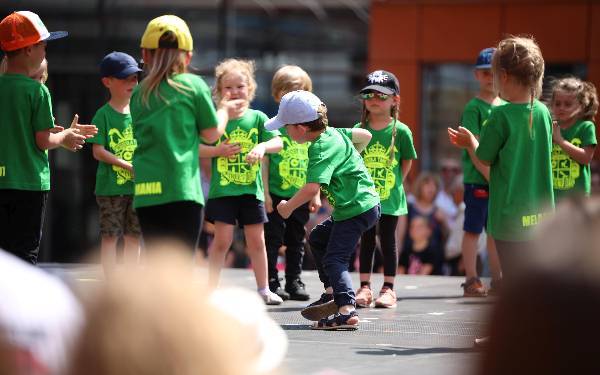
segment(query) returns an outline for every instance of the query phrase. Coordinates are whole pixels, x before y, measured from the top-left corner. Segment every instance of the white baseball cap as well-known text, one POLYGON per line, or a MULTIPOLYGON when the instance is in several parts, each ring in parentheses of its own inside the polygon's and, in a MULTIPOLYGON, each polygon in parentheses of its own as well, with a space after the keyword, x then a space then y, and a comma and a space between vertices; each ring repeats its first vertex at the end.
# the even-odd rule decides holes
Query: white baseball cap
POLYGON ((266 122, 264 127, 268 130, 276 130, 288 124, 299 124, 316 120, 319 118, 318 109, 323 103, 317 96, 310 92, 301 90, 297 90, 288 93, 283 96, 280 103, 277 115, 266 122))

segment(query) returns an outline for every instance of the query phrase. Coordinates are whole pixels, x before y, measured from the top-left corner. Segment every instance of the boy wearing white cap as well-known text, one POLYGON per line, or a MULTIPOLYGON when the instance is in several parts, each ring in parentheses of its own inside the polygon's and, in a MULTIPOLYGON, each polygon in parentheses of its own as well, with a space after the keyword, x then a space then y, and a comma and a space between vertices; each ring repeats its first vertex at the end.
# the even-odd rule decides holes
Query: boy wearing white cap
POLYGON ((326 112, 326 107, 317 96, 307 91, 294 91, 285 95, 281 100, 277 116, 269 120, 265 125, 269 131, 285 127, 290 138, 299 143, 311 142, 308 151, 309 158, 306 185, 302 188, 288 201, 282 200, 276 208, 283 218, 287 218, 298 207, 312 199, 320 189, 333 207, 332 216, 315 227, 309 237, 309 243, 319 270, 319 276, 326 290, 320 299, 301 312, 306 319, 318 321, 312 328, 326 330, 349 329, 358 329, 358 316, 355 310, 355 295, 348 269, 349 260, 362 234, 376 223, 380 216, 379 196, 359 153, 370 142, 371 134, 365 129, 341 129, 329 127, 326 112))

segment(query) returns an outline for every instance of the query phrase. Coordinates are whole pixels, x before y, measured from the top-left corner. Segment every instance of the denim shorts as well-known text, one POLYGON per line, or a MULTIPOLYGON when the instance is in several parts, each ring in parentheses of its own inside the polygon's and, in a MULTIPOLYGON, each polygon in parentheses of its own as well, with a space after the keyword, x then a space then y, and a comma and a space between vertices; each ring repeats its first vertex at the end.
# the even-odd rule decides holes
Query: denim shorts
POLYGON ((217 221, 233 225, 238 225, 242 227, 245 225, 262 224, 268 222, 267 216, 264 203, 251 194, 245 194, 245 195, 214 198, 208 199, 206 206, 206 220, 212 223, 217 221))
POLYGON ((486 226, 488 211, 489 185, 469 184, 464 184, 464 189, 465 216, 463 230, 470 233, 480 234, 486 226))

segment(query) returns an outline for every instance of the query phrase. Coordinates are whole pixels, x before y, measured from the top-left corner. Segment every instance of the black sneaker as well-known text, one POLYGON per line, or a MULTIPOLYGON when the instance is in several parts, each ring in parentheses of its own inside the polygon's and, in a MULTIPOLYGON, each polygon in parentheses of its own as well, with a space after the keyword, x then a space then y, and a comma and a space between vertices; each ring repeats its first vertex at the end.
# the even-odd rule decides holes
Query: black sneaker
POLYGON ((309 300, 310 296, 306 291, 305 285, 299 277, 290 281, 286 281, 285 292, 289 293, 289 298, 292 300, 305 301, 309 300))
POLYGON ((281 286, 278 279, 270 279, 269 282, 269 287, 270 291, 274 293, 280 297, 283 301, 290 299, 290 294, 287 293, 281 286))
POLYGON ((316 301, 310 304, 305 308, 301 311, 301 315, 305 318, 309 320, 315 321, 319 321, 320 319, 325 318, 338 312, 338 308, 334 301, 333 295, 329 294, 323 293, 320 298, 316 301))

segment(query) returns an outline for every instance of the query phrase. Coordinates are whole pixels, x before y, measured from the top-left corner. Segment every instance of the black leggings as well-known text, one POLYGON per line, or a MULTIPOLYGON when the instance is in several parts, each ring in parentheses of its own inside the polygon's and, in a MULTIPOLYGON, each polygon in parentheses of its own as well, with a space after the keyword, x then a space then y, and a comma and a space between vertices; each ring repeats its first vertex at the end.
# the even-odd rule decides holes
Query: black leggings
POLYGON ((152 247, 152 242, 168 239, 179 241, 183 243, 190 251, 193 254, 197 246, 202 223, 203 211, 203 206, 193 201, 178 201, 160 205, 143 207, 136 208, 136 210, 142 231, 145 247, 152 247))
POLYGON ((361 240, 359 260, 360 261, 359 268, 359 273, 371 273, 373 269, 373 260, 376 247, 376 233, 378 232, 380 240, 380 246, 383 254, 384 276, 395 276, 398 262, 398 255, 396 243, 396 228, 399 216, 395 216, 382 214, 376 226, 375 226, 363 233, 361 240))

